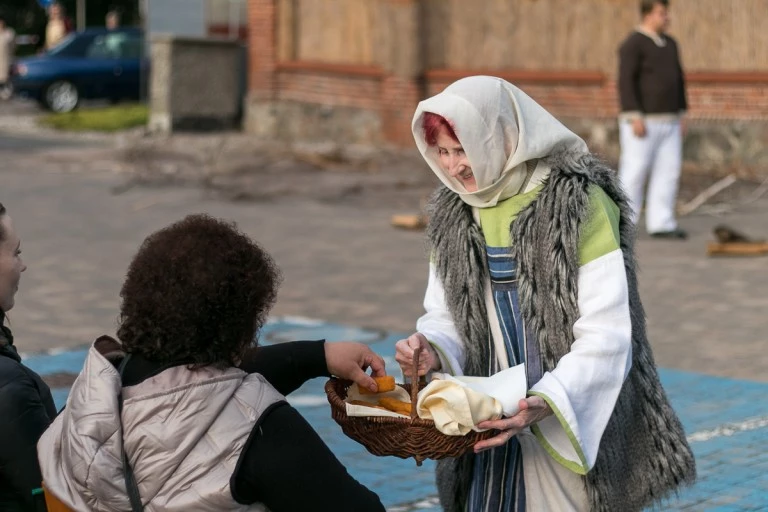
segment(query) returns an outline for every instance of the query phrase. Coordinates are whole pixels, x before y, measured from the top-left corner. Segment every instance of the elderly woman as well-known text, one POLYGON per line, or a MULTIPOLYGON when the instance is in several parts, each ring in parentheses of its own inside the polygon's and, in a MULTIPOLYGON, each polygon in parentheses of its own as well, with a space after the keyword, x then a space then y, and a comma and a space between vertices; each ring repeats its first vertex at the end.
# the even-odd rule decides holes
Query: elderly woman
POLYGON ((419 319, 416 333, 397 343, 397 360, 407 375, 414 350, 422 351, 420 374, 435 371, 487 377, 508 367, 525 363, 529 391, 516 416, 481 423, 478 427, 495 430, 498 435, 476 445, 474 454, 438 463, 437 480, 442 505, 447 511, 639 510, 695 478, 694 461, 681 426, 661 387, 645 332, 644 316, 637 289, 633 247, 634 234, 626 201, 613 172, 591 155, 583 141, 516 87, 498 78, 479 76, 459 80, 443 92, 420 103, 412 124, 415 141, 425 160, 444 185, 431 198, 428 237, 431 248, 430 270, 425 302, 426 314, 419 319))
POLYGON ((37 446, 46 490, 75 511, 188 511, 301 510, 384 510, 377 496, 353 479, 299 413, 287 404, 283 396, 297 388, 307 379, 333 373, 375 390, 376 384, 364 371, 369 366, 380 376, 384 371, 383 361, 362 344, 348 343, 298 342, 249 350, 275 298, 279 275, 271 259, 260 247, 229 224, 201 215, 191 216, 148 237, 130 265, 121 294, 122 300, 118 342, 105 336, 95 342, 70 393, 67 405, 37 446))

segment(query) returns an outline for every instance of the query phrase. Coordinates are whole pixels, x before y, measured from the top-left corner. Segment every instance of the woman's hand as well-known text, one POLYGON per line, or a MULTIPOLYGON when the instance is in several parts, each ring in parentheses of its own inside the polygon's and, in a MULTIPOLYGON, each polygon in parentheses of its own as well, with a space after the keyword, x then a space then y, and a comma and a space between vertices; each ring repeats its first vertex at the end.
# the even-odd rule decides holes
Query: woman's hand
POLYGON ((361 343, 349 342, 324 343, 326 364, 329 373, 343 379, 351 380, 360 386, 368 388, 374 393, 378 390, 377 385, 372 376, 386 376, 384 360, 367 346, 361 343), (372 377, 364 372, 371 367, 372 377))
POLYGON ((504 445, 513 437, 526 428, 536 423, 553 414, 552 410, 544 399, 538 396, 532 396, 525 399, 521 399, 519 403, 520 411, 514 416, 497 420, 480 422, 477 426, 483 429, 493 429, 500 430, 501 433, 490 439, 476 443, 474 447, 475 454, 486 450, 504 445))
POLYGON ((441 365, 440 360, 435 350, 422 333, 414 333, 409 338, 401 340, 396 343, 396 354, 395 359, 399 363, 404 375, 409 376, 413 374, 413 358, 415 350, 421 350, 419 361, 418 376, 424 375, 430 371, 436 371, 441 369, 441 365))

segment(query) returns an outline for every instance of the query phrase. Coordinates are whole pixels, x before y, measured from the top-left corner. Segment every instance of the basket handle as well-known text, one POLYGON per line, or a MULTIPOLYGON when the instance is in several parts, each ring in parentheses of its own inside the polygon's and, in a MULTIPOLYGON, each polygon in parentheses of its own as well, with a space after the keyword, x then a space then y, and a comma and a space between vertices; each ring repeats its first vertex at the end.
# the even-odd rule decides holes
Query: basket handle
POLYGON ((412 420, 417 418, 417 410, 416 406, 419 389, 419 382, 418 369, 420 357, 420 348, 415 350, 414 350, 411 380, 410 394, 411 396, 411 411, 410 415, 412 420))

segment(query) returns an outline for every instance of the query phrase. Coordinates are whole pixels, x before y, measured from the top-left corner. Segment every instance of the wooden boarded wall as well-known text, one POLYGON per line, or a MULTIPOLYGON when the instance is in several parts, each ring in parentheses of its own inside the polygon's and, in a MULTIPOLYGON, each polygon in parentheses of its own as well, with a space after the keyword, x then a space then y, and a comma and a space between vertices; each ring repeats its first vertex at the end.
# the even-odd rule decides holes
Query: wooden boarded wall
MULTIPOLYGON (((617 47, 639 21, 639 0, 423 0, 429 13, 425 18, 427 43, 426 68, 470 69, 474 68, 544 70, 598 70, 611 75, 615 73, 617 47)), ((688 70, 727 71, 768 70, 768 0, 672 0, 670 33, 681 43, 683 63, 688 70)))
POLYGON ((335 63, 369 65, 374 63, 373 37, 375 8, 378 2, 374 0, 279 0, 278 9, 278 56, 280 61, 290 61, 294 60, 335 63))
MULTIPOLYGON (((424 54, 418 57, 425 69, 445 68, 456 69, 595 70, 611 75, 615 74, 617 46, 639 21, 638 0, 417 0, 421 8, 419 36, 422 40, 411 52, 424 54)), ((283 61, 303 61, 386 66, 393 48, 398 47, 402 21, 393 16, 389 7, 393 0, 278 0, 278 60, 283 61)), ((672 25, 670 31, 681 43, 683 61, 687 70, 726 71, 751 71, 768 69, 768 0, 673 0, 671 6, 672 25)))

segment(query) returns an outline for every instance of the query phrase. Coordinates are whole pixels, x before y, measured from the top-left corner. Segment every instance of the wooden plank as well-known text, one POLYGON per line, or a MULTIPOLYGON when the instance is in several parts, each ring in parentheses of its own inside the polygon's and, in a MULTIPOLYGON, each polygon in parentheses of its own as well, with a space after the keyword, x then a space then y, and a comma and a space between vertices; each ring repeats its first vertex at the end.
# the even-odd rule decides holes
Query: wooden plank
POLYGON ((295 27, 296 5, 296 0, 279 0, 277 7, 277 55, 278 61, 290 61, 296 59, 295 50, 295 42, 296 34, 295 27))
POLYGON ((727 243, 723 244, 714 242, 710 242, 707 247, 707 254, 710 255, 747 256, 756 256, 768 254, 768 243, 727 243))

